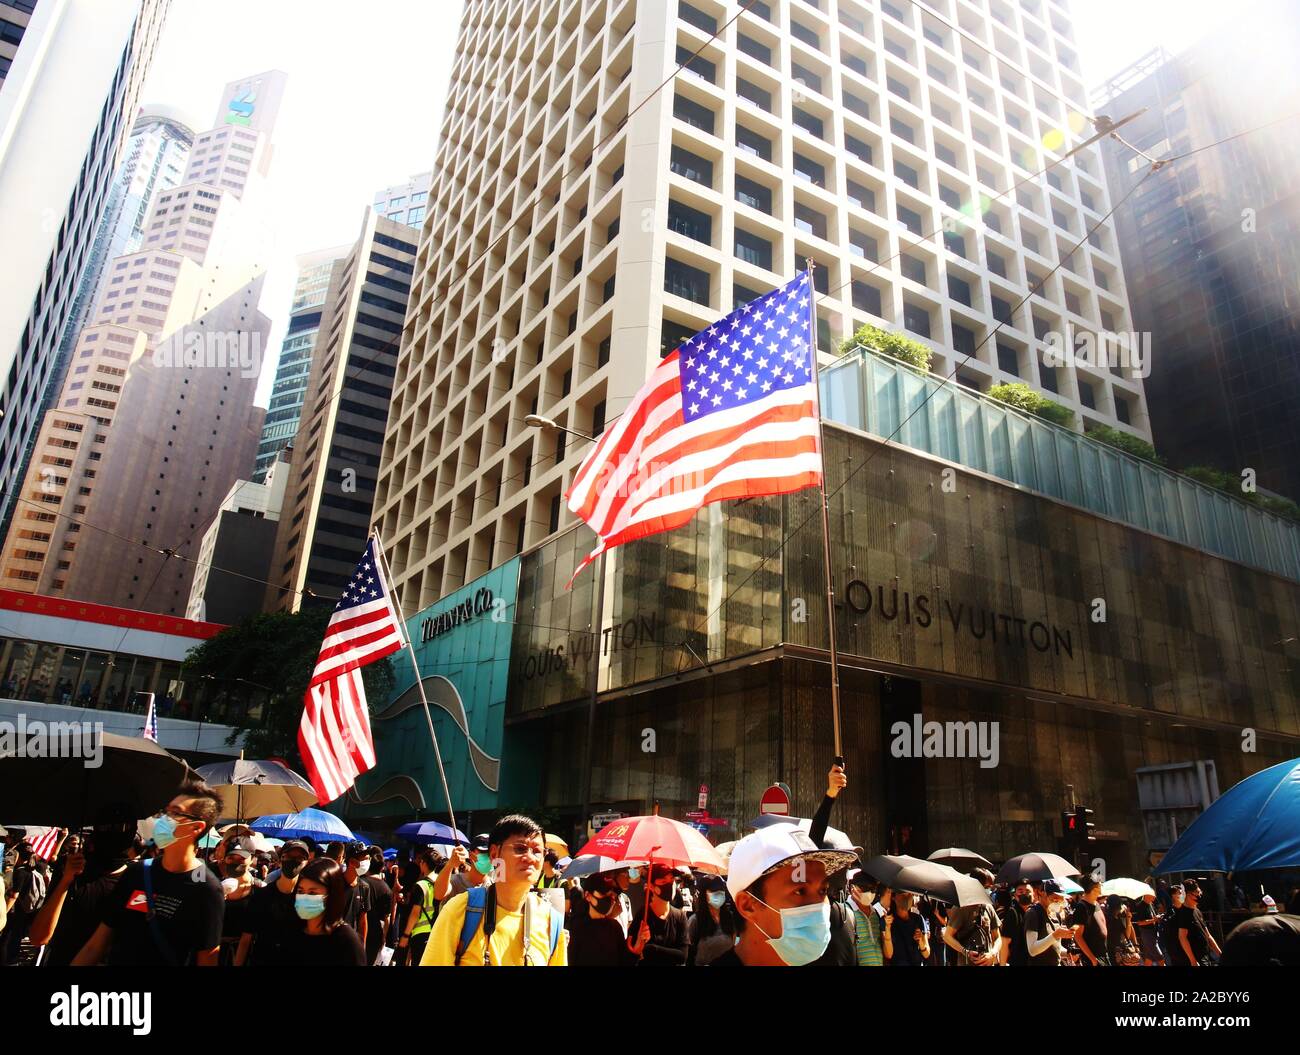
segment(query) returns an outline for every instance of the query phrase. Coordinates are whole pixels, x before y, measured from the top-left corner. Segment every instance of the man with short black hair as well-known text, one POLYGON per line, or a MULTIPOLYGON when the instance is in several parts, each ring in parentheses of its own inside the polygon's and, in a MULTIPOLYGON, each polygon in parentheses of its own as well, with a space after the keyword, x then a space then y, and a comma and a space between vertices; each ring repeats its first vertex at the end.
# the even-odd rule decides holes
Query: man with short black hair
POLYGON ((280 965, 284 963, 285 947, 294 941, 302 927, 294 907, 295 894, 298 875, 308 862, 311 854, 307 844, 300 840, 288 840, 279 848, 280 866, 275 879, 253 893, 234 961, 236 966, 250 965, 257 966, 280 965))
MULTIPOLYGON (((957 954, 953 966, 999 966, 1002 941, 1001 926, 995 911, 990 904, 978 903, 964 906, 954 906, 949 909, 941 935, 942 941, 957 954)), ((970 875, 978 878, 987 890, 993 878, 986 870, 978 869, 970 875)))
POLYGON ((351 842, 346 849, 346 862, 344 878, 350 892, 350 897, 342 921, 354 929, 364 949, 367 945, 369 934, 369 915, 372 909, 373 897, 371 887, 362 880, 368 872, 371 860, 365 844, 351 842))
POLYGON ((161 852, 157 858, 127 867, 106 900, 97 930, 73 961, 73 967, 106 964, 113 966, 213 966, 217 965, 224 913, 222 884, 198 858, 195 846, 220 815, 222 803, 219 793, 198 781, 183 783, 166 808, 155 819, 153 841, 161 852))
POLYGON ((1076 942, 1081 953, 1080 966, 1110 966, 1108 955, 1108 922, 1103 908, 1099 903, 1101 883, 1090 875, 1082 880, 1083 891, 1075 905, 1071 921, 1076 942))
POLYGON ((583 897, 573 908, 566 921, 569 937, 568 962, 569 966, 614 967, 632 966, 637 961, 626 946, 624 930, 617 917, 621 908, 617 882, 614 876, 607 873, 600 873, 584 877, 580 882, 583 897))
POLYGON ((371 865, 361 880, 370 887, 370 907, 368 911, 366 949, 367 964, 374 965, 379 957, 380 951, 387 943, 387 936, 394 903, 393 891, 383 877, 384 862, 382 849, 374 844, 367 848, 371 865))
POLYGON ((1212 963, 1209 954, 1212 949, 1215 957, 1221 957, 1222 953, 1206 925, 1199 907, 1202 896, 1201 886, 1195 879, 1189 879, 1182 884, 1185 892, 1185 903, 1175 914, 1173 925, 1176 941, 1170 955, 1170 966, 1184 966, 1193 967, 1208 966, 1212 963))

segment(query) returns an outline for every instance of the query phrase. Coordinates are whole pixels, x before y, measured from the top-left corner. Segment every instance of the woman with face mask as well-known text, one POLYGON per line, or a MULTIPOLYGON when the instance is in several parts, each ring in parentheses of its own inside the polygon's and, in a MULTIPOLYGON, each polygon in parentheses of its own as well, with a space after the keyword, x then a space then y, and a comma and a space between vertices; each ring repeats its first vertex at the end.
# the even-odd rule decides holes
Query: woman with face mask
POLYGON ((335 862, 326 858, 314 861, 303 868, 299 875, 294 895, 294 911, 301 922, 301 929, 284 945, 282 963, 286 966, 365 966, 365 950, 355 930, 342 920, 351 893, 342 868, 335 862))
POLYGON ((726 891, 725 881, 719 876, 706 875, 699 880, 699 895, 695 910, 688 920, 688 966, 705 966, 734 947, 736 939, 735 910, 726 891))
POLYGON ((687 937, 687 916, 685 911, 672 905, 676 893, 677 875, 667 867, 650 865, 647 870, 647 899, 645 912, 634 918, 629 931, 627 948, 639 961, 638 965, 653 966, 680 966, 685 964, 688 950, 687 937))
POLYGON ((893 957, 892 932, 884 923, 892 898, 888 887, 882 891, 877 881, 860 869, 849 882, 849 893, 853 908, 853 917, 857 966, 883 966, 893 957))

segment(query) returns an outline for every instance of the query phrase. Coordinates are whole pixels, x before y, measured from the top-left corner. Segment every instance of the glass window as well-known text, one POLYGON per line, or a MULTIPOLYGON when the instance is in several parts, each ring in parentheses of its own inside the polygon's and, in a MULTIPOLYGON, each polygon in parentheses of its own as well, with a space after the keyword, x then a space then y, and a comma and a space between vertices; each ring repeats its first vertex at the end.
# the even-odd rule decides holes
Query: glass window
POLYGON ((736 144, 738 148, 770 162, 772 157, 772 145, 769 140, 745 127, 738 124, 736 128, 736 144))
POLYGON ((737 201, 750 207, 770 215, 772 211, 772 194, 770 189, 737 173, 735 180, 735 197, 737 201))
POLYGON ((819 93, 823 91, 821 77, 797 63, 791 63, 792 77, 796 84, 810 89, 819 93))
POLYGON ((713 113, 706 107, 677 94, 674 99, 674 116, 687 124, 713 135, 715 124, 715 118, 713 113))
POLYGON ((711 244, 711 219, 709 215, 670 199, 668 213, 668 225, 670 230, 689 238, 707 244, 711 244))
POLYGON ((852 284, 852 301, 855 308, 867 311, 878 317, 882 317, 882 300, 880 291, 867 283, 855 280, 852 284))
POLYGON ((949 296, 954 300, 967 306, 972 306, 971 286, 968 282, 954 275, 950 274, 947 279, 949 296))
POLYGON ((1018 352, 1013 348, 998 341, 997 348, 998 366, 1004 372, 1016 376, 1020 376, 1018 352))
POLYGON ((711 187, 713 182, 713 163, 675 144, 671 150, 670 171, 692 181, 711 187))
POLYGON ((742 33, 737 33, 737 47, 739 51, 768 65, 772 65, 771 49, 742 33))
POLYGON ((796 177, 822 187, 825 187, 825 172, 822 166, 796 153, 793 156, 793 170, 796 177))
POLYGON ((823 120, 797 108, 794 108, 792 114, 793 123, 818 138, 825 138, 823 120))
POLYGON ((772 246, 769 241, 741 229, 737 228, 735 232, 735 248, 734 255, 738 258, 768 271, 772 271, 772 246))
POLYGON ((685 71, 701 78, 712 84, 716 83, 716 65, 707 61, 701 56, 692 57, 695 50, 678 45, 676 51, 676 61, 679 66, 684 67, 685 71))
POLYGON ((710 282, 708 274, 702 270, 669 258, 665 261, 665 291, 704 305, 709 304, 709 290, 710 282))
POLYGON ((718 28, 716 18, 702 11, 683 0, 679 0, 678 9, 678 16, 683 21, 710 34, 715 34, 718 28))
POLYGON ((397 196, 389 200, 388 207, 391 209, 396 209, 404 207, 406 204, 406 196, 397 196))
POLYGON ((772 111, 772 98, 770 92, 763 89, 742 77, 737 77, 736 86, 736 92, 738 96, 752 103, 768 113, 772 111))

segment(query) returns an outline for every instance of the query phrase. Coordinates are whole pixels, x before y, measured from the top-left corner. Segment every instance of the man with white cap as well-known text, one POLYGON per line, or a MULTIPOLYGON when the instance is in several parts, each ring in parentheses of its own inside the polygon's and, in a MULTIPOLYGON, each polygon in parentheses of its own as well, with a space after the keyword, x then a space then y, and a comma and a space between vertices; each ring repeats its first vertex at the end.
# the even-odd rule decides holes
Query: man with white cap
POLYGON ((730 855, 727 888, 739 915, 737 944, 733 950, 713 960, 709 966, 803 966, 813 963, 826 951, 831 939, 829 879, 854 864, 858 856, 850 851, 822 850, 795 824, 773 824, 738 841, 730 855))

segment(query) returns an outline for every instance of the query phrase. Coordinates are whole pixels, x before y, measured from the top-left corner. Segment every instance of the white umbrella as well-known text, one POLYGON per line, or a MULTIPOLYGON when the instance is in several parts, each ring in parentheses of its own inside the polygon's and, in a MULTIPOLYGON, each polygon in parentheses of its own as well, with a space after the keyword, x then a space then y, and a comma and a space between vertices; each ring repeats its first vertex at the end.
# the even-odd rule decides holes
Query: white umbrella
POLYGON ((1108 880, 1102 884, 1101 891, 1102 896, 1117 896, 1130 899, 1137 900, 1147 895, 1155 895, 1154 889, 1147 884, 1132 878, 1116 878, 1108 880))

